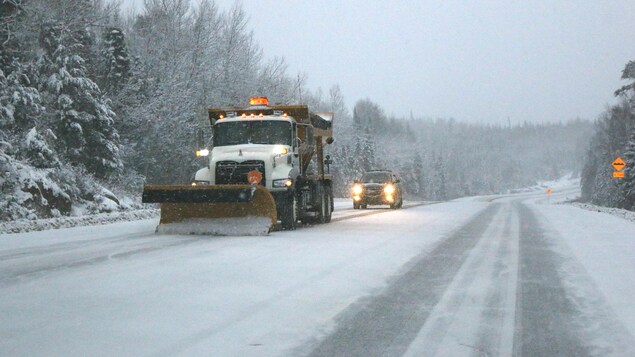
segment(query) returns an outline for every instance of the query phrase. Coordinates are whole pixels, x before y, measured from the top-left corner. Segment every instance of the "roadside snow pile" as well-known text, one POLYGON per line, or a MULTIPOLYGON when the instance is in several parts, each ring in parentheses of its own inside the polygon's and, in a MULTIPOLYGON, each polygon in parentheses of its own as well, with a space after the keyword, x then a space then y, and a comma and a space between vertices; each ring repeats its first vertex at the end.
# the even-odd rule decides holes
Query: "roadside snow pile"
POLYGON ((91 214, 75 217, 71 216, 43 219, 32 220, 24 219, 6 222, 0 222, 0 234, 7 233, 16 233, 74 227, 78 226, 99 225, 123 221, 129 221, 154 218, 159 217, 160 209, 143 209, 139 210, 135 210, 109 213, 91 214))
POLYGON ((570 173, 560 178, 555 180, 545 181, 539 181, 536 186, 531 187, 536 190, 541 190, 549 188, 553 189, 564 188, 575 186, 580 186, 580 177, 574 177, 573 173, 570 173))
POLYGON ((567 188, 581 185, 580 184, 580 177, 576 177, 573 173, 569 173, 556 180, 541 181, 537 181, 535 185, 527 187, 521 188, 511 189, 506 192, 508 194, 524 193, 528 193, 540 191, 541 192, 550 189, 554 190, 562 188, 567 188))
POLYGON ((607 213, 616 216, 623 218, 632 222, 635 222, 635 212, 623 209, 618 208, 604 207, 586 203, 572 202, 570 204, 576 207, 591 211, 607 213))

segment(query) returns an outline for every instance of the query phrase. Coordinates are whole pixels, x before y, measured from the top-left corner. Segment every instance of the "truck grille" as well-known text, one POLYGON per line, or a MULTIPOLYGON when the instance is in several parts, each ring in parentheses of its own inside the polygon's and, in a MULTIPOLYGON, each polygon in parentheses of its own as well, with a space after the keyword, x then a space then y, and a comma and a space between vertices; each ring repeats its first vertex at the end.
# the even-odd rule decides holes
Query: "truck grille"
POLYGON ((216 184, 248 184, 247 173, 253 170, 257 170, 261 173, 263 178, 260 185, 266 186, 265 166, 264 161, 252 160, 242 162, 230 161, 221 161, 217 162, 215 172, 216 180, 216 184))

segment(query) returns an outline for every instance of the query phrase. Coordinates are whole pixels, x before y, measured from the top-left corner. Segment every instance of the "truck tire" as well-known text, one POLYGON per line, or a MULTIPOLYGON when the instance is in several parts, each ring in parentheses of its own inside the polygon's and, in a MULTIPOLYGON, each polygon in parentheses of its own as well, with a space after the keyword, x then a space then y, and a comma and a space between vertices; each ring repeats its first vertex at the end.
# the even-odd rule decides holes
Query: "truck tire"
POLYGON ((357 202, 353 202, 353 209, 360 209, 360 204, 357 202))
POLYGON ((331 200, 331 212, 335 211, 334 210, 334 197, 332 187, 329 187, 329 192, 331 200))
POLYGON ((280 217, 282 229, 285 230, 295 230, 297 226, 298 211, 297 206, 297 199, 294 193, 292 192, 285 198, 285 202, 281 210, 281 217, 280 217))
POLYGON ((321 204, 319 216, 319 223, 328 223, 331 221, 332 213, 332 205, 333 207, 332 198, 332 194, 329 186, 324 186, 322 190, 321 199, 321 204))
POLYGON ((333 205, 333 200, 331 196, 331 191, 329 185, 322 185, 320 191, 320 209, 318 212, 317 222, 322 223, 329 223, 331 220, 332 209, 331 208, 333 205))

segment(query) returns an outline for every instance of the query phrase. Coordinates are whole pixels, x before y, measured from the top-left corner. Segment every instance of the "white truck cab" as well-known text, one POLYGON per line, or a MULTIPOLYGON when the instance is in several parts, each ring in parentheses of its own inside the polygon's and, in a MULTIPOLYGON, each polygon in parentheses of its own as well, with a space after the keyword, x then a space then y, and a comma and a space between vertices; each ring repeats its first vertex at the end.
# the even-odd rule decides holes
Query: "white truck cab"
POLYGON ((300 157, 298 153, 296 135, 297 125, 296 120, 288 116, 263 115, 259 116, 253 116, 227 118, 217 121, 214 125, 211 151, 202 153, 208 155, 209 166, 198 171, 195 176, 195 184, 249 184, 247 173, 255 170, 262 173, 261 184, 272 192, 288 190, 299 175, 300 157))

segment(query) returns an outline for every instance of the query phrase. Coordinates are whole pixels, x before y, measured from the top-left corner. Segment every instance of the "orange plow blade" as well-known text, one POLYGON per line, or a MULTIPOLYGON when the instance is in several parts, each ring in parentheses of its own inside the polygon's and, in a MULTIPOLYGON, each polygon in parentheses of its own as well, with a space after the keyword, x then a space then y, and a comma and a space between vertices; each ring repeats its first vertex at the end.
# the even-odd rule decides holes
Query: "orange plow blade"
POLYGON ((144 186, 142 202, 147 203, 161 203, 160 223, 156 231, 162 233, 189 234, 224 235, 265 235, 269 233, 277 221, 276 208, 275 202, 270 192, 260 185, 202 185, 198 186, 178 185, 151 185, 144 186))

